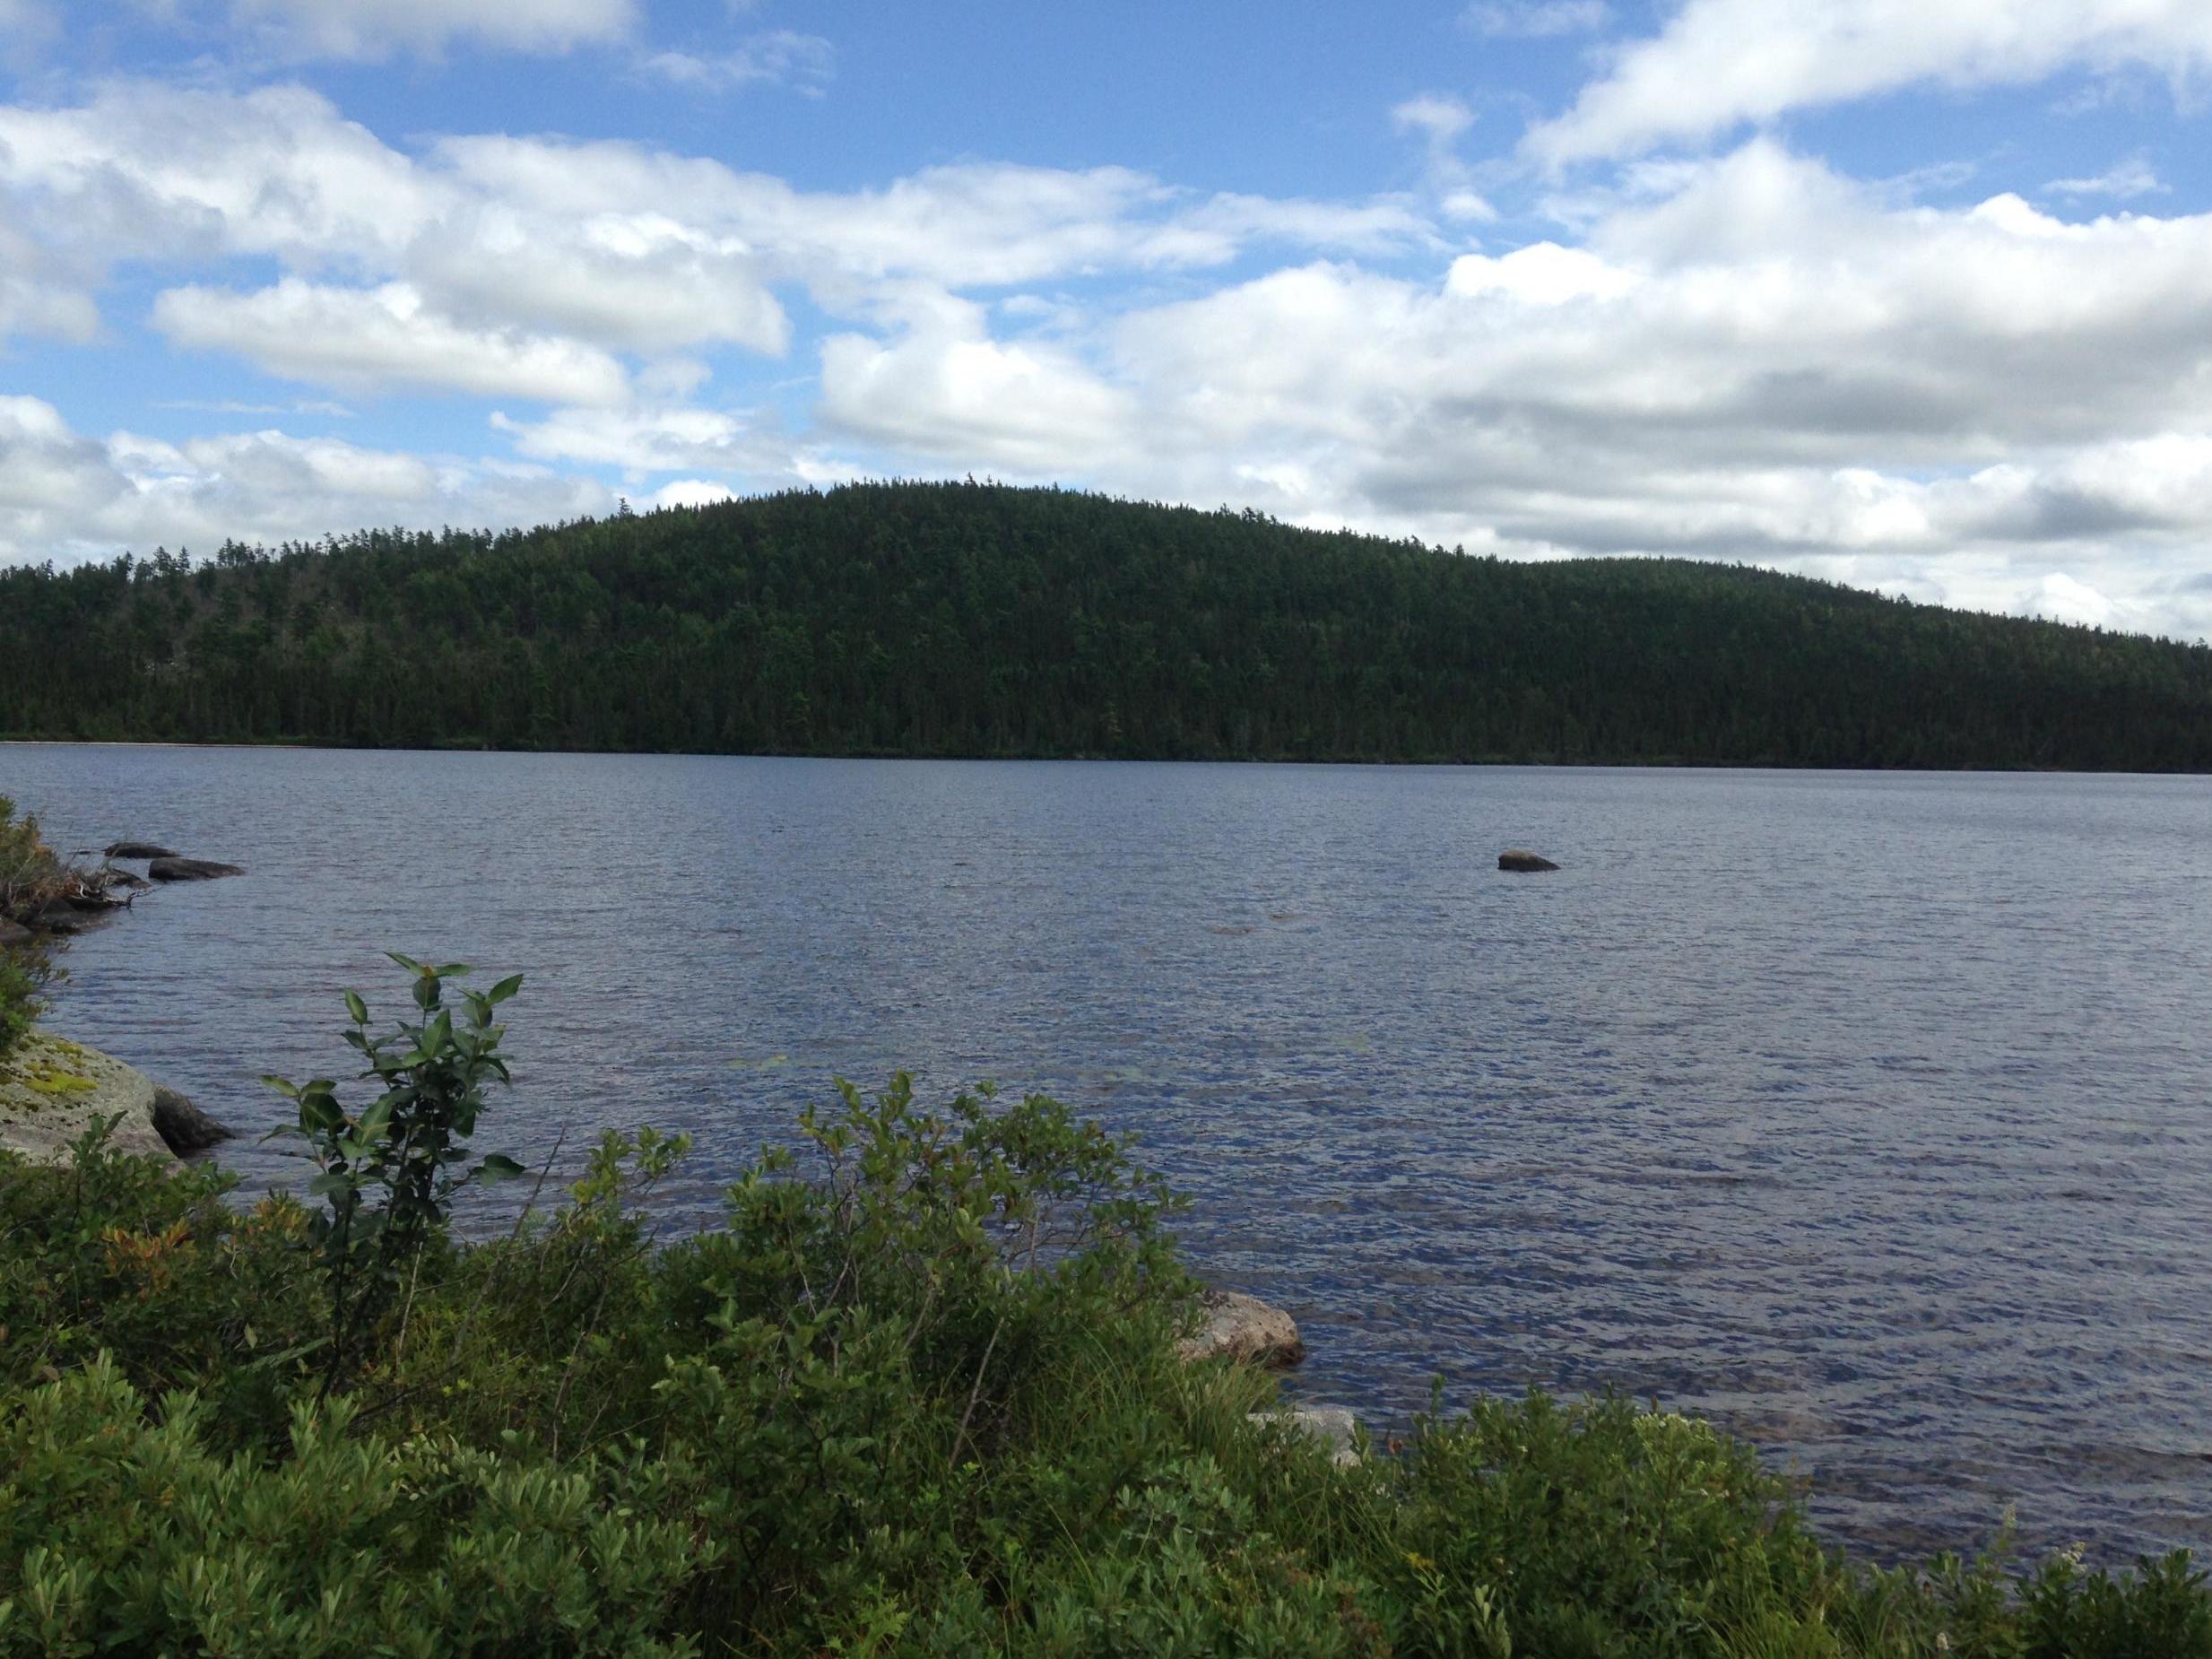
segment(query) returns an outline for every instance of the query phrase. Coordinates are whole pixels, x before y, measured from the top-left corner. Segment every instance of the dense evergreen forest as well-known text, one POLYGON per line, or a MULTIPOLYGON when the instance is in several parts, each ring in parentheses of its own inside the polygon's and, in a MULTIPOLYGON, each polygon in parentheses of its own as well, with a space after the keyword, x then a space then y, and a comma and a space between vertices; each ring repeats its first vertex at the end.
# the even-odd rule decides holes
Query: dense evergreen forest
POLYGON ((996 486, 873 484, 499 534, 376 532, 273 550, 230 544, 202 563, 179 556, 0 571, 0 733, 19 736, 787 753, 1671 762, 2212 770, 2212 648, 1913 604, 1802 578, 1702 562, 1611 559, 1528 565, 1354 534, 1293 530, 1264 517, 996 486))

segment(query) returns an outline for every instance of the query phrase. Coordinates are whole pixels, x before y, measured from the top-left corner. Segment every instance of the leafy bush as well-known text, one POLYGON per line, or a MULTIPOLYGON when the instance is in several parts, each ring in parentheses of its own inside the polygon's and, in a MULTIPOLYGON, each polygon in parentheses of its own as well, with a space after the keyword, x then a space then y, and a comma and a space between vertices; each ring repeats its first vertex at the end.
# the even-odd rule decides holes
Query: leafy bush
POLYGON ((457 1029, 444 1000, 445 980, 472 972, 464 963, 436 968, 395 953, 392 959, 412 976, 412 994, 423 1019, 384 1035, 371 1035, 367 1006, 356 992, 344 994, 352 1025, 342 1035, 369 1063, 362 1076, 380 1083, 382 1091, 356 1116, 338 1104, 334 1080, 316 1078, 302 1085, 272 1075, 264 1080, 298 1105, 298 1122, 274 1133, 303 1137, 319 1170, 308 1187, 329 1207, 311 1219, 309 1233, 329 1281, 333 1321, 325 1374, 328 1384, 342 1383, 364 1339, 388 1309, 405 1274, 419 1272, 423 1252, 444 1230, 455 1196, 473 1179, 495 1180, 523 1172, 510 1158, 495 1154, 470 1167, 467 1140, 483 1107, 487 1081, 509 1081, 493 1010, 520 989, 521 976, 511 977, 487 993, 464 992, 464 1022, 457 1029))
MULTIPOLYGON (((401 1295, 363 1317, 343 1378, 327 1367, 339 1291, 326 1244, 351 1185, 325 1186, 320 1218, 285 1198, 240 1209, 218 1174, 117 1157, 90 1135, 69 1168, 0 1169, 0 1652, 856 1654, 1486 1655, 1492 1659, 2212 1659, 2212 1594, 2182 1557, 2108 1576, 2063 1557, 2017 1577, 1998 1558, 1869 1573, 1824 1548, 1751 1454, 1707 1426, 1612 1400, 1488 1402, 1340 1468, 1319 1441, 1250 1414, 1273 1403, 1274 1381, 1253 1368, 1175 1359, 1195 1307, 1167 1233, 1172 1197, 1115 1142, 1051 1099, 968 1095, 928 1110, 903 1076, 873 1099, 848 1088, 733 1185, 723 1229, 660 1243, 643 1203, 688 1149, 650 1133, 604 1137, 562 1207, 476 1243, 452 1238, 436 1177, 401 1295)), ((488 1006, 445 1034, 422 998, 408 1045, 357 1044, 464 1129, 465 1069, 430 1078, 471 1041, 481 1061, 497 1047, 488 1006)), ((349 1177, 372 1166, 362 1115, 317 1132, 339 1136, 349 1177)))
MULTIPOLYGON (((0 795, 0 936, 26 923, 59 892, 66 869, 43 841, 36 818, 17 815, 14 802, 0 795)), ((41 940, 9 945, 0 937, 0 1056, 4 1056, 43 1012, 42 992, 56 976, 48 944, 41 940)))

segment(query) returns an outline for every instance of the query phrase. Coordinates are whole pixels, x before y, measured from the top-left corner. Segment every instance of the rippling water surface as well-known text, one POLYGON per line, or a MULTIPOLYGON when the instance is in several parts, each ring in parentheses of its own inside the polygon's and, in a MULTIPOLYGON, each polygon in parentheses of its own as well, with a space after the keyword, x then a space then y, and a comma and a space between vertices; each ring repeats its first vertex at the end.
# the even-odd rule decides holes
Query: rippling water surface
MULTIPOLYGON (((980 1079, 1055 1091, 1129 1131, 1198 1203, 1184 1235, 1203 1272, 1288 1305, 1314 1347, 1296 1386, 1386 1419, 1481 1391, 1618 1385, 1729 1421, 1808 1477, 1823 1522, 1878 1552, 1983 1543, 2010 1502, 2031 1545, 2084 1540, 2106 1559, 2212 1536, 2212 782, 2126 777, 882 762, 0 746, 0 791, 40 812, 64 847, 140 836, 250 867, 247 879, 160 891, 74 949, 58 1021, 257 1132, 280 1116, 256 1075, 342 1068, 340 988, 397 995, 385 946, 529 975, 513 1021, 518 1085, 481 1138, 518 1153, 638 1122, 693 1131, 700 1147, 677 1210, 709 1219, 720 1182, 836 1074, 872 1082, 903 1064, 941 1090, 980 1079), (1540 879, 1498 874, 1495 853, 1515 844, 1547 850, 1566 867, 1540 879)), ((288 1177, 293 1166, 247 1139, 226 1155, 254 1183, 288 1177)))

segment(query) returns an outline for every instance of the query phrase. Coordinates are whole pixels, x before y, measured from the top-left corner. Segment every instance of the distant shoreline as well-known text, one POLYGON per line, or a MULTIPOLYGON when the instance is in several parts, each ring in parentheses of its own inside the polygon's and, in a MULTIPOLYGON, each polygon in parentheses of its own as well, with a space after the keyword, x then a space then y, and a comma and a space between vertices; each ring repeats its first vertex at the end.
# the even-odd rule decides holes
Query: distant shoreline
POLYGON ((602 757, 985 763, 1107 764, 1217 766, 1355 767, 1376 769, 1511 769, 1799 772, 1811 774, 1896 776, 1994 775, 2100 777, 2212 777, 2212 769, 2126 769, 1983 764, 1911 766, 1826 765, 1798 761, 1679 759, 1582 759, 1486 757, 1475 760, 1283 756, 1193 756, 1077 753, 921 753, 894 751, 758 751, 525 748, 456 743, 423 745, 336 743, 313 739, 97 739, 0 734, 0 748, 100 748, 124 750, 222 750, 313 751, 332 753, 481 754, 586 758, 602 757))

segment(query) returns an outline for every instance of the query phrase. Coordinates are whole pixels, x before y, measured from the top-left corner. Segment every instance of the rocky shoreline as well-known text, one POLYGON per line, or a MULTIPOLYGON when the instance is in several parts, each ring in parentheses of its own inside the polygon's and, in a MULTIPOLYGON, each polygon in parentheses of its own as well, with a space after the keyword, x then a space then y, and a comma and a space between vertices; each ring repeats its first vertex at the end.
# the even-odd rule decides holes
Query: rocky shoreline
POLYGON ((178 1093, 116 1057, 39 1028, 0 1061, 0 1148, 38 1163, 66 1163, 73 1146, 96 1121, 113 1119, 109 1142, 117 1151, 170 1160, 200 1151, 231 1137, 232 1133, 178 1093))

